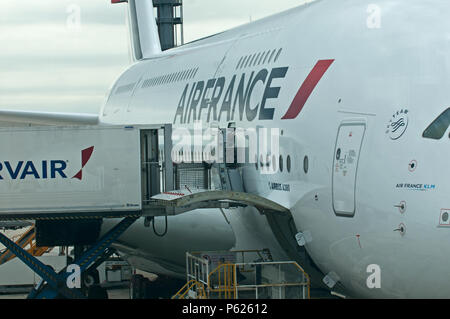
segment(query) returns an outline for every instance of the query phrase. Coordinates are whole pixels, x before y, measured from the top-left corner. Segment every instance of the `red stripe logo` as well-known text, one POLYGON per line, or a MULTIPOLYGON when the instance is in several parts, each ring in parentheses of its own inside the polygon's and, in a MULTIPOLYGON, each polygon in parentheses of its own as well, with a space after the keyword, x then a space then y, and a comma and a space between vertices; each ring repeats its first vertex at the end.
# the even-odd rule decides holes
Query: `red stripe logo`
POLYGON ((88 162, 90 159, 94 150, 94 146, 82 150, 81 154, 82 156, 82 166, 79 172, 72 177, 77 179, 82 180, 82 170, 88 162))
POLYGON ((299 114, 303 108, 318 83, 331 65, 334 61, 334 59, 330 60, 319 60, 306 79, 303 83, 296 95, 288 110, 282 119, 295 119, 299 114))

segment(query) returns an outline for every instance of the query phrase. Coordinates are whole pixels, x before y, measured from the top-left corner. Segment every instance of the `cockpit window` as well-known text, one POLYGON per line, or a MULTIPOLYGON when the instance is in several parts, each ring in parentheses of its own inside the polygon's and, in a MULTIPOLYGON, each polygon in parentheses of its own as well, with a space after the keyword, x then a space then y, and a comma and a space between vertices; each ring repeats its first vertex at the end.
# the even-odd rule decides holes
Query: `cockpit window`
POLYGON ((438 140, 442 138, 450 125, 450 108, 449 108, 441 114, 436 120, 434 120, 432 124, 424 131, 423 136, 424 138, 428 138, 438 140))

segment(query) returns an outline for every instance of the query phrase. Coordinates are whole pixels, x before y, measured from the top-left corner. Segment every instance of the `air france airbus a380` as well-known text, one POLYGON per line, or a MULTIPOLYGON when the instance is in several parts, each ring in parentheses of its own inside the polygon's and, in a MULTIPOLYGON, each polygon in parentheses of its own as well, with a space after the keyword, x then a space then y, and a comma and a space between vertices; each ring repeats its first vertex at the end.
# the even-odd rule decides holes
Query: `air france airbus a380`
MULTIPOLYGON (((277 163, 279 168, 275 174, 261 174, 260 169, 268 161, 264 153, 256 165, 243 166, 241 171, 246 192, 259 195, 289 209, 290 216, 264 216, 252 207, 225 210, 226 220, 218 209, 198 210, 169 218, 170 229, 164 238, 157 236, 139 221, 121 236, 115 247, 137 268, 151 272, 185 278, 185 251, 195 251, 269 248, 275 260, 298 260, 320 285, 324 277, 331 278, 348 296, 376 298, 450 298, 450 284, 447 278, 450 267, 450 185, 448 159, 450 155, 449 125, 450 121, 450 7, 447 0, 379 0, 374 7, 371 0, 321 0, 203 39, 161 53, 151 3, 147 0, 129 0, 134 55, 139 59, 126 70, 114 84, 98 118, 100 124, 137 124, 168 123, 191 129, 197 121, 205 126, 280 128, 280 157, 268 160, 277 163), (368 286, 368 278, 377 266, 380 274, 380 286, 368 286), (304 246, 300 247, 294 237, 299 233, 303 234, 304 246), (372 26, 374 9, 379 16, 372 26)), ((44 121, 47 116, 55 121, 90 120, 85 116, 3 111, 1 116, 12 121, 44 121)), ((158 217, 155 226, 164 227, 164 218, 158 217)), ((110 228, 112 221, 104 220, 105 229, 110 228)))

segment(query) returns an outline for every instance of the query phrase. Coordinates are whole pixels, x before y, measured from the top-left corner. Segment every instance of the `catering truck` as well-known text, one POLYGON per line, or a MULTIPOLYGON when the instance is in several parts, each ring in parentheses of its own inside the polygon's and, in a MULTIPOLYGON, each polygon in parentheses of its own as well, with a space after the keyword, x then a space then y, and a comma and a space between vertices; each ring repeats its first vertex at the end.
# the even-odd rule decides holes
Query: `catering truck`
POLYGON ((165 181, 159 174, 161 160, 158 156, 158 151, 161 145, 158 141, 159 130, 165 131, 162 127, 155 128, 128 126, 86 126, 60 127, 45 126, 41 127, 6 128, 0 130, 0 218, 7 219, 11 216, 39 218, 43 216, 59 215, 63 213, 89 217, 118 216, 142 210, 143 201, 159 192, 161 180, 165 181), (155 182, 146 179, 154 178, 155 182))
POLYGON ((151 197, 164 191, 173 189, 173 165, 170 157, 171 145, 171 124, 147 126, 31 126, 0 128, 0 220, 35 220, 37 232, 36 237, 39 245, 47 246, 83 244, 90 244, 97 239, 103 218, 112 217, 141 216, 145 205, 150 203, 151 197))

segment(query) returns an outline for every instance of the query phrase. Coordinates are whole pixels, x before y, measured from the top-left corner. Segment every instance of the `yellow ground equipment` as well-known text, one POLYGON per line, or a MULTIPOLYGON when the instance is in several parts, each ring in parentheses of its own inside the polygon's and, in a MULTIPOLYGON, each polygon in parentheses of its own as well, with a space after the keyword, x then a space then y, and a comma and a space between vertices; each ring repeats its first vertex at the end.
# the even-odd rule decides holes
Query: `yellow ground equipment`
POLYGON ((171 299, 237 299, 241 298, 250 299, 310 299, 310 278, 300 265, 294 261, 284 261, 276 262, 262 258, 257 261, 246 262, 244 257, 245 253, 261 257, 267 251, 256 251, 251 251, 213 252, 187 253, 186 257, 187 265, 187 284, 171 299))
MULTIPOLYGON (((36 234, 34 225, 28 228, 15 242, 18 245, 29 253, 34 256, 41 256, 52 249, 52 247, 38 247, 36 244, 36 234)), ((13 253, 8 249, 6 249, 1 252, 0 257, 0 265, 5 263, 16 257, 14 253, 13 253)))
POLYGON ((174 299, 207 299, 205 289, 203 284, 194 280, 190 280, 171 298, 174 299), (191 293, 195 291, 195 294, 191 293))

